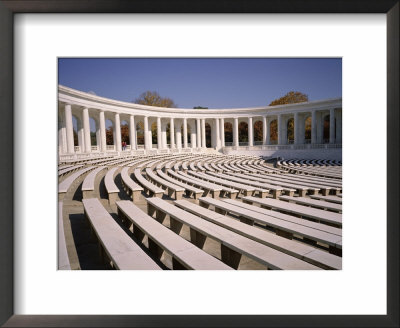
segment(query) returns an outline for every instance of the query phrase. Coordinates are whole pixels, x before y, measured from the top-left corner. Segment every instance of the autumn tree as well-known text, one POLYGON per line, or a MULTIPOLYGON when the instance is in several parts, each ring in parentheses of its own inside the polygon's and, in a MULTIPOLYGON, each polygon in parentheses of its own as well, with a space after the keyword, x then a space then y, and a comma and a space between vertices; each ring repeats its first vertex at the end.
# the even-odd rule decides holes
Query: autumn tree
POLYGON ((144 92, 137 98, 133 101, 134 103, 151 106, 164 107, 168 108, 177 107, 173 100, 167 97, 162 97, 155 91, 147 91, 145 92, 144 92))
POLYGON ((274 100, 268 105, 271 106, 275 106, 280 105, 297 103, 306 102, 308 101, 308 95, 302 93, 297 91, 291 91, 287 93, 287 94, 280 98, 274 100))
MULTIPOLYGON (((274 100, 268 105, 270 106, 274 106, 288 104, 292 104, 297 103, 306 102, 309 100, 307 94, 302 93, 298 91, 291 91, 284 95, 284 96, 274 100)), ((289 133, 289 139, 293 141, 294 135, 293 136, 294 127, 294 120, 289 120, 287 130, 289 133)), ((274 129, 271 128, 270 135, 271 136, 271 140, 277 140, 277 129, 278 128, 274 129)), ((306 127, 306 132, 305 130, 306 135, 310 132, 308 131, 307 130, 307 125, 306 127)))

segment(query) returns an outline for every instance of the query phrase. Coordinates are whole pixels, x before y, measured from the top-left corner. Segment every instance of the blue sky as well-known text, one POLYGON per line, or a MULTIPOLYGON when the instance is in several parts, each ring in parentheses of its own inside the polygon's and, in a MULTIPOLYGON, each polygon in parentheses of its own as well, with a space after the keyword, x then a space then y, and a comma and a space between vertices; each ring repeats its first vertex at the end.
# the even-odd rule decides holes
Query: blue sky
POLYGON ((59 58, 59 84, 86 92, 91 91, 100 96, 123 101, 131 102, 143 92, 149 90, 158 92, 161 96, 171 98, 181 108, 192 108, 197 105, 212 108, 226 108, 267 106, 271 101, 284 95, 289 91, 299 91, 308 95, 310 101, 342 96, 342 62, 340 58, 281 59, 265 58, 246 58, 242 59, 230 58, 178 58, 170 59, 152 58, 59 58))

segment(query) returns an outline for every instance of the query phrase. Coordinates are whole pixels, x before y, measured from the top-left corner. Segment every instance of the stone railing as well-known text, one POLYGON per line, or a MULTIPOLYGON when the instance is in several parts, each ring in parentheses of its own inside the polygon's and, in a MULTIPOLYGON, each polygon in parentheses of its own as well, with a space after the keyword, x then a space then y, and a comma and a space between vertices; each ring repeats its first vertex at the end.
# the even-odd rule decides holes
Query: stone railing
POLYGON ((223 151, 236 150, 289 150, 312 149, 333 149, 342 148, 342 144, 331 144, 328 143, 324 144, 301 144, 295 145, 297 144, 281 145, 258 145, 250 147, 251 146, 244 146, 234 147, 236 146, 229 147, 225 147, 224 146, 223 151))

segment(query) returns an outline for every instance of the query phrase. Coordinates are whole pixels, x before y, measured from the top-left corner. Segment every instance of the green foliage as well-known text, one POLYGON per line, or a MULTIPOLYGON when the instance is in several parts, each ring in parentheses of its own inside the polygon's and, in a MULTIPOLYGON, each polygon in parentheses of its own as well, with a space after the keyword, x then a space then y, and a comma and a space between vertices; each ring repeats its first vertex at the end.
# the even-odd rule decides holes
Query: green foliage
POLYGON ((194 107, 192 108, 194 109, 208 109, 208 107, 196 106, 194 107))

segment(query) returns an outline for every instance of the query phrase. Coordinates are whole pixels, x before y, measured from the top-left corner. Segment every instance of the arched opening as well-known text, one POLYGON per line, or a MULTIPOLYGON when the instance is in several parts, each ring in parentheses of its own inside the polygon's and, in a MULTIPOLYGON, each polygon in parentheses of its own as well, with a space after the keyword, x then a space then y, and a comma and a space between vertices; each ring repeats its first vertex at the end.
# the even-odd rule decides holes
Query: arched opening
POLYGON ((129 135, 129 126, 127 121, 123 120, 122 122, 121 120, 121 142, 125 142, 126 144, 130 144, 129 135))
POLYGON ((138 147, 140 145, 142 149, 144 145, 144 126, 143 122, 138 122, 136 125, 136 137, 138 147))
POLYGON ((97 123, 94 119, 90 117, 89 121, 90 127, 90 133, 91 145, 93 146, 97 146, 99 145, 97 141, 98 137, 96 133, 97 133, 98 130, 97 123))
POLYGON ((311 126, 312 120, 311 116, 308 116, 305 120, 304 124, 305 138, 305 143, 311 143, 311 126))
POLYGON ((254 124, 254 145, 262 145, 263 143, 263 122, 258 120, 254 124))
POLYGON ((277 144, 278 138, 277 120, 275 119, 270 122, 270 144, 277 144))
POLYGON ((170 145, 171 143, 170 125, 170 123, 167 123, 166 128, 166 139, 167 145, 170 145))
POLYGON ((225 134, 224 132, 225 140, 225 145, 227 146, 231 146, 233 142, 233 127, 231 123, 227 122, 224 123, 224 128, 225 134))
POLYGON ((294 142, 294 120, 293 118, 289 118, 287 122, 287 133, 286 137, 289 144, 295 143, 294 142))
POLYGON ((153 122, 151 125, 151 133, 152 139, 151 137, 152 142, 152 145, 157 145, 157 134, 158 136, 157 127, 157 122, 153 122))
POLYGON ((106 119, 105 123, 106 129, 106 145, 114 145, 114 132, 113 123, 111 120, 107 119, 106 119))
POLYGON ((211 138, 212 140, 211 133, 211 127, 209 123, 205 123, 205 127, 206 141, 206 146, 207 148, 211 148, 212 146, 211 138))
POLYGON ((325 116, 324 115, 323 122, 323 143, 329 143, 330 127, 330 116, 329 114, 325 116))
POLYGON ((78 124, 77 119, 73 114, 72 117, 73 131, 74 147, 75 147, 79 146, 78 137, 78 124))
POLYGON ((245 122, 241 122, 238 127, 239 133, 239 146, 240 144, 241 143, 247 143, 248 141, 248 124, 245 122))

